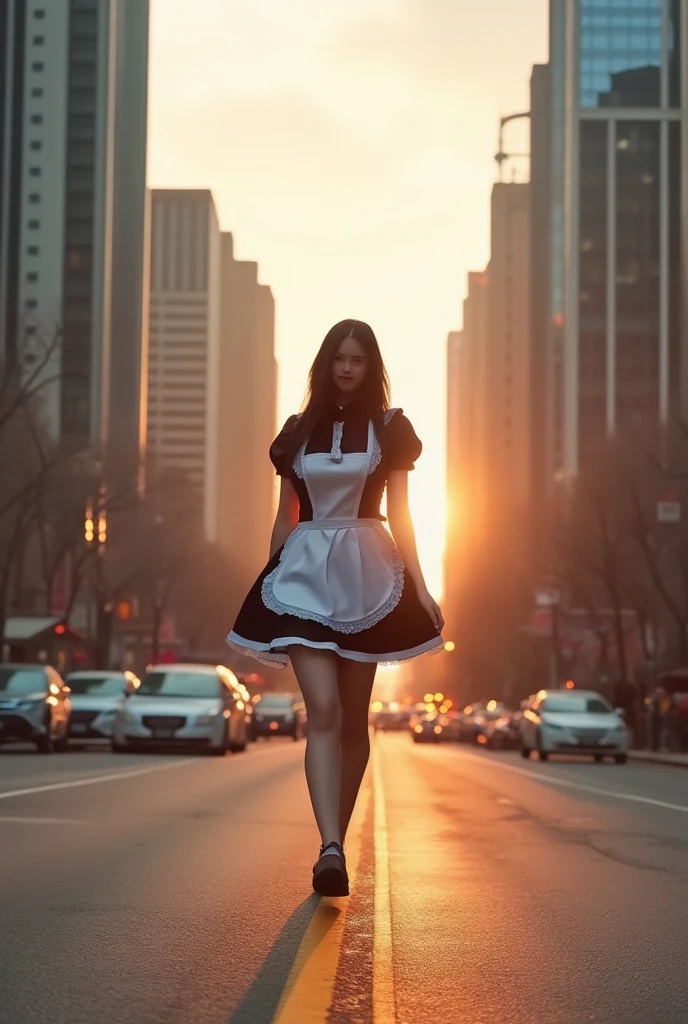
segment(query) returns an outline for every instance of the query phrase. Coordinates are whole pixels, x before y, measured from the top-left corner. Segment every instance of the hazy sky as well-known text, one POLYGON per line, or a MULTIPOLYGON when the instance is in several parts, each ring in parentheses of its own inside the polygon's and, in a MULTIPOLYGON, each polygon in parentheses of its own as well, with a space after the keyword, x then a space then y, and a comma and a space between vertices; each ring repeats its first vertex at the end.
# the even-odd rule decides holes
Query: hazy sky
POLYGON ((488 255, 489 206, 499 115, 527 108, 530 68, 546 56, 547 2, 539 0, 255 0, 152 0, 150 143, 149 180, 152 187, 211 187, 223 229, 234 231, 236 256, 259 261, 261 281, 271 285, 277 302, 277 348, 280 365, 280 418, 299 408, 308 367, 328 327, 345 316, 368 320, 378 335, 392 378, 394 404, 404 407, 426 445, 411 488, 421 550, 430 584, 440 589, 444 486, 445 346, 447 331, 459 325, 466 271, 484 266, 488 255))

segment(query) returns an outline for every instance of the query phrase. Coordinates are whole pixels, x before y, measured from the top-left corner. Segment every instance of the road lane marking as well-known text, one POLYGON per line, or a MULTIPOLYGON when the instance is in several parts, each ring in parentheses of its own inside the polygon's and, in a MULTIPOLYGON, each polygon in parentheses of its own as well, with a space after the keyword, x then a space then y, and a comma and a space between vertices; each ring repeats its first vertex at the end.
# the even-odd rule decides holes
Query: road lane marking
POLYGON ((126 779, 198 763, 198 759, 187 759, 124 772, 112 772, 106 775, 94 776, 62 783, 56 783, 10 791, 0 792, 0 800, 8 799, 46 792, 76 788, 126 779))
MULTIPOLYGON (((322 898, 319 903, 300 946, 273 1020, 273 1024, 324 1024, 333 1000, 336 978, 349 903, 347 899, 337 900, 322 898)), ((362 832, 370 791, 366 788, 360 795, 352 825, 352 841, 347 840, 347 867, 351 884, 355 884, 362 843, 362 832)))
POLYGON ((458 755, 483 764, 488 764, 499 769, 564 788, 569 788, 591 793, 600 796, 610 797, 624 801, 649 805, 682 813, 688 813, 688 806, 671 803, 653 798, 590 786, 537 772, 538 771, 524 769, 498 761, 490 757, 484 757, 463 751, 458 755))
POLYGON ((373 788, 374 794, 374 841, 375 863, 374 906, 373 989, 373 1024, 395 1024, 396 1018, 394 985, 389 860, 387 818, 378 741, 374 741, 372 747, 373 788))

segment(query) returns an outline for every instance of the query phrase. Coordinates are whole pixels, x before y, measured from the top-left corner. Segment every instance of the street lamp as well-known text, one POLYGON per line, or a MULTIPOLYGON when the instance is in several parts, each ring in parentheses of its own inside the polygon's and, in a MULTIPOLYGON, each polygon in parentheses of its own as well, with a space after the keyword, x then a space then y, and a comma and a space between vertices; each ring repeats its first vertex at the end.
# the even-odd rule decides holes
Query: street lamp
POLYGON ((516 120, 526 119, 530 119, 531 115, 531 111, 526 111, 508 115, 500 118, 500 125, 498 151, 495 156, 496 161, 499 169, 499 181, 503 182, 503 164, 513 158, 524 158, 531 155, 527 153, 507 153, 504 149, 504 129, 507 124, 516 120))
POLYGON ((103 576, 103 562, 107 540, 107 525, 106 492, 102 479, 102 466, 96 462, 97 485, 94 489, 96 493, 95 499, 89 498, 86 503, 84 525, 84 538, 86 545, 95 557, 93 565, 94 576, 93 585, 96 609, 94 658, 95 668, 106 668, 109 655, 113 605, 105 600, 105 584, 103 576))

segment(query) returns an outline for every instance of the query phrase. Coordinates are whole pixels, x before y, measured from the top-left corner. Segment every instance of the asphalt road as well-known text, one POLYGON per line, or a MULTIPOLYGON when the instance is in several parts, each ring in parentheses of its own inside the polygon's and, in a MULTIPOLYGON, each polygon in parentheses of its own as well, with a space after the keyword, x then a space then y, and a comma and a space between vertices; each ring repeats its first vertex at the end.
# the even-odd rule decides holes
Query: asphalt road
POLYGON ((688 771, 654 765, 604 766, 555 760, 544 764, 452 746, 416 746, 404 735, 379 736, 347 849, 354 884, 351 900, 319 900, 310 892, 310 871, 317 848, 301 767, 303 744, 272 740, 225 759, 114 755, 97 751, 48 756, 4 750, 0 753, 0 1024, 269 1024, 344 1024, 460 1024, 681 1024, 688 1020, 688 771))

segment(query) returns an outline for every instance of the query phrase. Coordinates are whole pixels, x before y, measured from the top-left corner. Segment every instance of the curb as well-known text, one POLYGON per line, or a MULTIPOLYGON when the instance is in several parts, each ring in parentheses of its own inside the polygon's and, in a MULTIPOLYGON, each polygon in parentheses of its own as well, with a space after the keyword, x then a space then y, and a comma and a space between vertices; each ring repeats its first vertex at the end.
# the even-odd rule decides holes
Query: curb
POLYGON ((628 758, 640 762, 644 762, 664 765, 684 769, 688 768, 688 759, 685 761, 676 760, 661 753, 629 751, 628 758))

